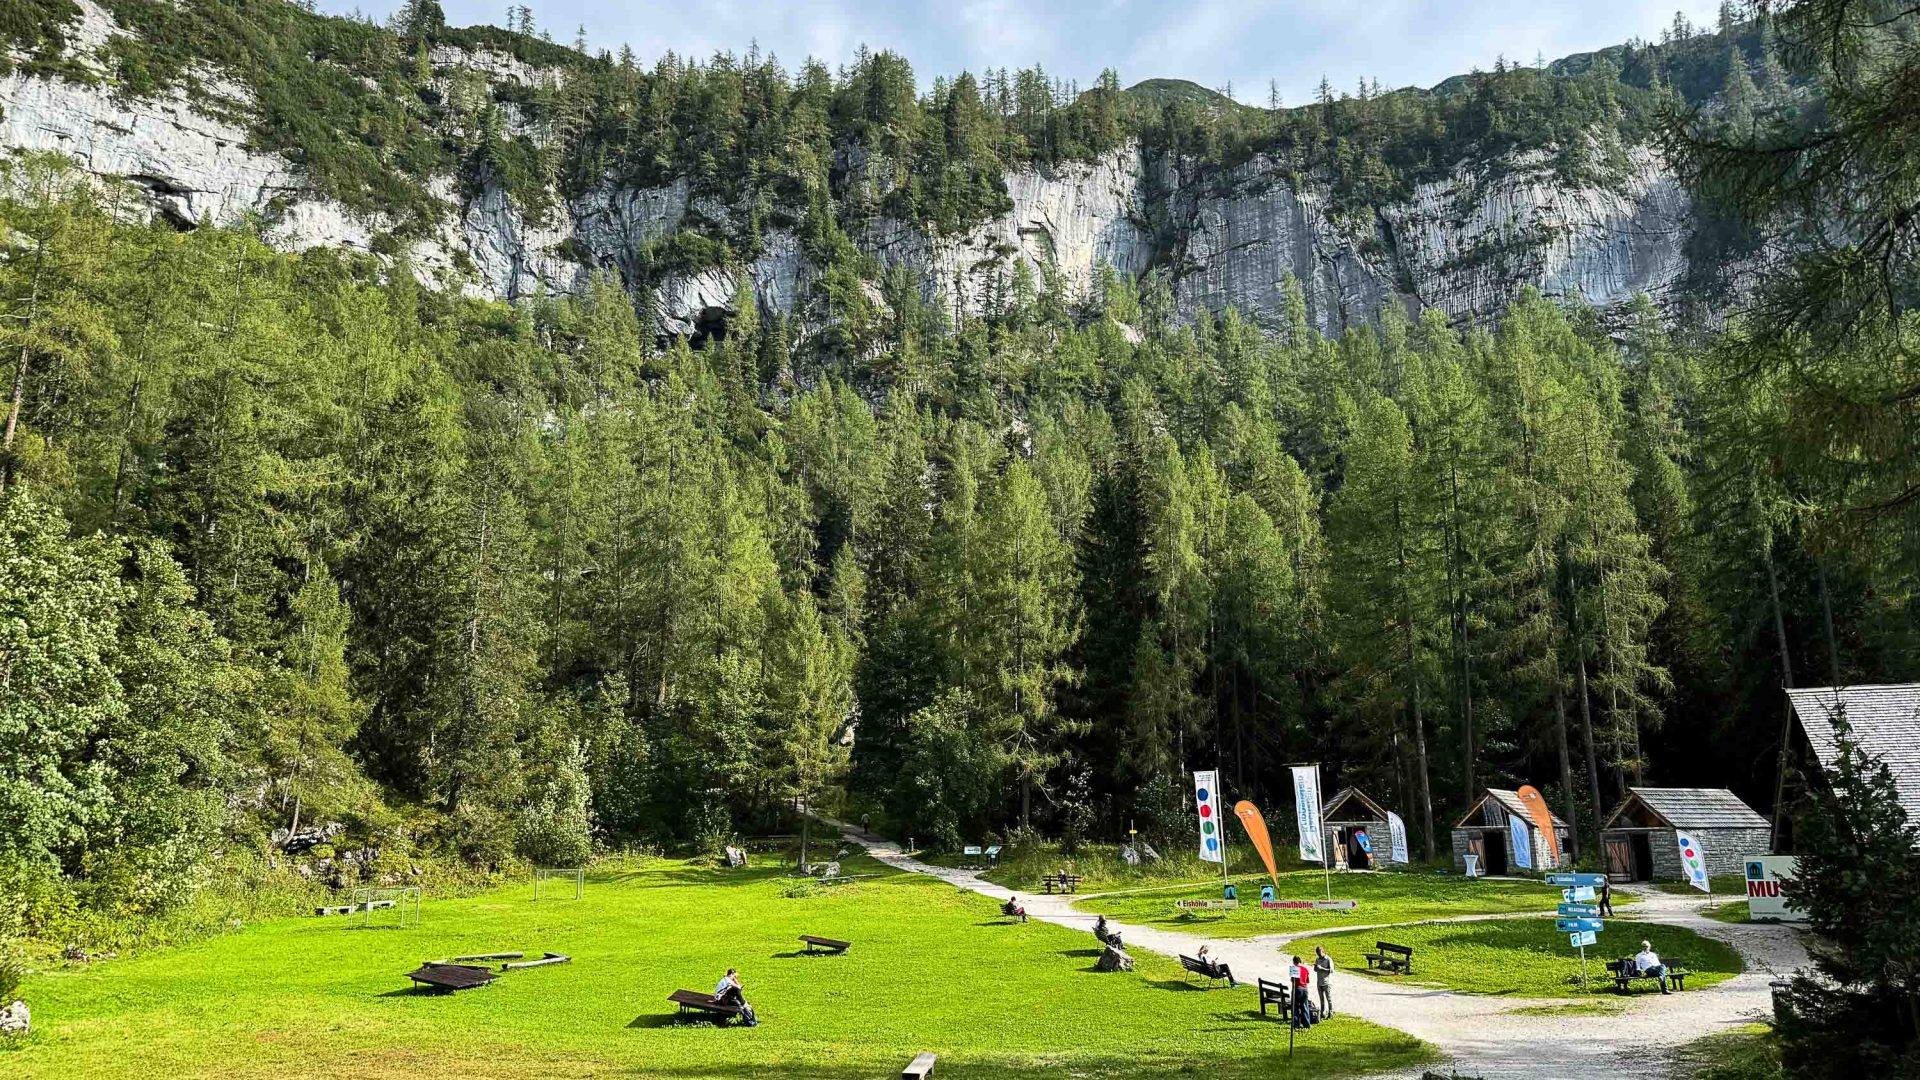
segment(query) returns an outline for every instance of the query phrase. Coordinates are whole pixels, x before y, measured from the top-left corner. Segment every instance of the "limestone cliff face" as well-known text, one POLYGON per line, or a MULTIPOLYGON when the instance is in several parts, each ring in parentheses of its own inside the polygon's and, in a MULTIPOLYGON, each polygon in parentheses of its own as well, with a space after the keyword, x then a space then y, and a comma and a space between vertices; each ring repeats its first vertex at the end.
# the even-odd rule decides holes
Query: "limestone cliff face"
MULTIPOLYGON (((1462 163, 1446 179, 1421 185, 1406 201, 1356 207, 1313 177, 1299 179, 1260 157, 1231 170, 1209 169, 1130 146, 1091 162, 1013 171, 1005 179, 1010 209, 957 235, 938 235, 915 223, 879 217, 854 238, 882 266, 906 266, 949 312, 979 311, 995 280, 1019 262, 1055 270, 1073 292, 1085 291, 1102 262, 1125 274, 1164 271, 1181 311, 1236 309, 1270 328, 1283 318, 1283 283, 1289 272, 1302 283, 1311 322, 1327 333, 1370 318, 1388 304, 1439 308, 1459 321, 1490 317, 1525 285, 1610 307, 1643 290, 1663 300, 1684 274, 1689 211, 1684 191, 1652 149, 1633 148, 1625 174, 1604 185, 1568 184, 1537 158, 1462 163)), ((14 74, 0 79, 0 142, 10 149, 64 152, 94 174, 129 179, 156 211, 184 226, 262 216, 270 239, 291 249, 332 246, 369 250, 392 223, 353 213, 312 191, 285 158, 249 148, 246 130, 221 117, 243 114, 245 91, 228 85, 211 100, 122 99, 110 87, 14 74)), ((433 234, 410 242, 409 263, 428 284, 502 298, 581 291, 595 270, 635 271, 644 249, 694 221, 726 222, 732 210, 696 196, 686 180, 646 189, 609 183, 531 215, 496 184, 462 185, 442 175, 426 182, 445 209, 433 234)), ((820 275, 793 234, 775 229, 744 265, 668 274, 651 282, 663 333, 687 333, 729 307, 744 284, 762 309, 794 314, 802 327, 819 324, 812 293, 820 275)), ((542 76, 509 56, 438 48, 431 59, 438 68, 465 67, 491 81, 526 84, 542 76)), ((86 2, 71 41, 78 56, 120 31, 101 9, 86 2)))

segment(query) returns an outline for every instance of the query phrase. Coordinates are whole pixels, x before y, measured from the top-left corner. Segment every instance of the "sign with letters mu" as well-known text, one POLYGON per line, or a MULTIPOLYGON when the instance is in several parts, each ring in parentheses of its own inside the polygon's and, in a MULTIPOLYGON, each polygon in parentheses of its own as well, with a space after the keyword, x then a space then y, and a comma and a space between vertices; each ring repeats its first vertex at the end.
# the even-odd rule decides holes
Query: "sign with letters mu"
POLYGON ((1789 904, 1782 892, 1781 884, 1796 877, 1797 859, 1792 856, 1770 855, 1749 856, 1745 860, 1745 879, 1750 919, 1786 922, 1806 922, 1806 914, 1789 904))

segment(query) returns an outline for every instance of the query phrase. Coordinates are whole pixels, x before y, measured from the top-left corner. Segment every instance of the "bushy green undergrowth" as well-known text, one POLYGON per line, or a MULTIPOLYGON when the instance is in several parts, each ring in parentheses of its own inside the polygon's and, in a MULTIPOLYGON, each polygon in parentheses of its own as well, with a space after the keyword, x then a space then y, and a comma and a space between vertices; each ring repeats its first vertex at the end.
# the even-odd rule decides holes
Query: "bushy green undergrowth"
MULTIPOLYGON (((1596 946, 1587 949, 1588 985, 1582 989, 1580 956, 1550 919, 1512 919, 1421 925, 1316 936, 1311 944, 1324 946, 1340 968, 1357 974, 1368 971, 1364 957, 1382 939, 1414 949, 1412 975, 1378 977, 1448 988, 1462 992, 1523 997, 1557 997, 1613 993, 1604 965, 1607 961, 1636 953, 1642 940, 1649 940, 1664 962, 1688 970, 1687 991, 1724 981, 1744 971, 1744 964, 1730 946, 1682 928, 1623 920, 1608 920, 1596 946)), ((1643 992, 1654 984, 1641 982, 1635 989, 1643 992)))
POLYGON ((1200 1074, 1219 1079, 1349 1076, 1416 1065, 1430 1053, 1411 1038, 1343 1016, 1305 1034, 1289 1060, 1284 1029, 1258 1021, 1252 989, 1197 991, 1170 960, 1141 952, 1133 974, 1099 974, 1086 934, 1041 923, 1009 924, 985 898, 851 855, 842 866, 865 877, 803 897, 786 897, 787 858, 755 855, 746 869, 709 868, 682 860, 637 860, 590 874, 584 900, 535 900, 522 882, 463 899, 428 898, 417 929, 358 931, 337 920, 280 919, 192 947, 33 976, 27 984, 38 1031, 30 1042, 0 1054, 0 1071, 32 1080, 79 1076, 243 1079, 300 1074, 379 1080, 424 1074, 517 1077, 735 1078, 771 1076, 848 1080, 893 1074, 919 1050, 940 1054, 940 1074, 964 1080, 1049 1074, 1125 1079, 1200 1074), (571 964, 507 974, 490 988, 446 996, 412 994, 403 975, 425 958, 506 949, 565 952, 571 964), (737 967, 763 1023, 753 1029, 672 1026, 667 994, 678 988, 707 990, 728 966, 737 967), (803 933, 843 937, 855 943, 844 956, 806 956, 795 938, 803 933))

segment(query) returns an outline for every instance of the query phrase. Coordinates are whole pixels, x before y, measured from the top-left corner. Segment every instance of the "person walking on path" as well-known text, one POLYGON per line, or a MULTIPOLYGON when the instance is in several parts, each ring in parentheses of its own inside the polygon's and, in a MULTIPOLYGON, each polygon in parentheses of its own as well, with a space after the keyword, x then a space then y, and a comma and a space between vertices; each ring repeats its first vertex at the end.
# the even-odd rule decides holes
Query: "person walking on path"
POLYGON ((1334 965, 1323 946, 1316 946, 1313 967, 1317 975, 1317 987, 1320 1015, 1323 1020, 1334 1015, 1331 997, 1331 981, 1334 965))
POLYGON ((1598 898, 1598 914, 1603 917, 1612 917, 1614 914, 1612 902, 1612 893, 1609 879, 1604 875, 1598 898))

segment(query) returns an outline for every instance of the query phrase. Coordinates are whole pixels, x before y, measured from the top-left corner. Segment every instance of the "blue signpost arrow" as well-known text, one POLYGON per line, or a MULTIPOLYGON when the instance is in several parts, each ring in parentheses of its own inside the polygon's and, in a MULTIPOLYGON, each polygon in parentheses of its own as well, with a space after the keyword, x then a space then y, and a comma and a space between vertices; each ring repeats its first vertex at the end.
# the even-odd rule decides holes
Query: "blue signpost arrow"
POLYGON ((1596 933, 1604 928, 1603 922, 1594 916, 1598 915, 1597 905, 1587 902, 1595 899, 1595 890, 1605 885, 1607 875, 1592 873, 1554 873, 1544 875, 1545 884, 1562 887, 1562 902, 1557 909, 1556 930, 1569 934, 1569 943, 1580 950, 1583 989, 1587 984, 1586 946, 1596 943, 1596 933))
POLYGON ((1599 887, 1605 883, 1607 875, 1592 873, 1558 873, 1545 875, 1545 883, 1549 885, 1568 887, 1599 887))

